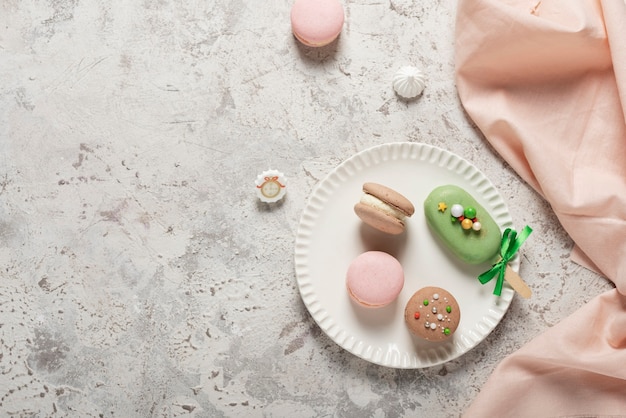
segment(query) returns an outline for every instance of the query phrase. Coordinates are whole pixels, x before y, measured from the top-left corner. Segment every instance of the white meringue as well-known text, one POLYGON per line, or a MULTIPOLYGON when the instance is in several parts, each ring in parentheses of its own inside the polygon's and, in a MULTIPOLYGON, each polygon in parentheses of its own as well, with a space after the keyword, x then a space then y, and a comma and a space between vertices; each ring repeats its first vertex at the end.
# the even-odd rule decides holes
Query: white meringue
POLYGON ((421 94, 425 87, 425 75, 420 69, 410 66, 404 66, 398 70, 393 79, 393 87, 397 94, 408 99, 413 98, 421 94))

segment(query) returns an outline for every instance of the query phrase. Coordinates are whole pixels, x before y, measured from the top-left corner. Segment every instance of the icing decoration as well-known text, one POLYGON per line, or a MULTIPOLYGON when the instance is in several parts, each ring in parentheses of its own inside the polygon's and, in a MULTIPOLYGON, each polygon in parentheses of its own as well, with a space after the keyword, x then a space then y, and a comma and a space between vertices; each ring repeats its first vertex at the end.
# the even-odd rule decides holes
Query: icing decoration
MULTIPOLYGON (((470 206, 470 207, 465 208, 460 204, 453 204, 450 209, 451 218, 451 222, 455 223, 459 220, 462 230, 472 230, 476 232, 481 231, 482 225, 476 217, 477 213, 475 208, 470 206)), ((444 213, 447 208, 446 202, 438 202, 438 210, 444 213)))
POLYGON ((276 170, 272 170, 270 169, 258 175, 255 182, 256 186, 257 195, 261 201, 268 203, 276 202, 282 199, 286 192, 286 179, 283 173, 276 170))
POLYGON ((507 265, 514 256, 524 242, 532 232, 532 228, 525 226, 519 235, 519 237, 516 231, 510 228, 505 229, 502 237, 501 244, 500 255, 501 259, 496 263, 487 271, 479 275, 478 279, 483 285, 490 281, 494 276, 498 275, 493 294, 499 296, 501 295, 507 265))

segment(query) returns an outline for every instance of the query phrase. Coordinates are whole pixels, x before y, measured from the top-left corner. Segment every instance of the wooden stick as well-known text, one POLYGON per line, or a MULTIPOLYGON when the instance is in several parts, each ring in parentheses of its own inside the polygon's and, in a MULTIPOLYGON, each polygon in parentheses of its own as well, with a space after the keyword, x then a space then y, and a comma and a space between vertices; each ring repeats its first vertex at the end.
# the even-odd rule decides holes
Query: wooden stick
POLYGON ((531 290, 528 286, 523 280, 511 267, 507 265, 505 275, 505 280, 511 285, 513 289, 517 292, 524 298, 528 299, 531 295, 531 290))

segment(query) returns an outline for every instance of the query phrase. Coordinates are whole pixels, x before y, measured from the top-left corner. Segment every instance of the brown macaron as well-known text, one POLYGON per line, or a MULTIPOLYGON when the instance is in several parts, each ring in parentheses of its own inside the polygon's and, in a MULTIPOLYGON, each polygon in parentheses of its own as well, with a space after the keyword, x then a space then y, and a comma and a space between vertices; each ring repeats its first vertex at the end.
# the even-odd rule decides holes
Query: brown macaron
POLYGON ((363 185, 363 194, 360 201, 354 207, 355 213, 368 225, 380 231, 390 234, 397 235, 405 231, 405 218, 412 216, 415 211, 413 204, 403 195, 388 187, 376 183, 368 182, 363 185))
POLYGON ((430 341, 443 341, 451 337, 454 333, 459 325, 461 314, 458 303, 454 297, 446 290, 438 287, 430 286, 421 289, 414 293, 407 303, 405 309, 405 321, 412 334, 430 341))

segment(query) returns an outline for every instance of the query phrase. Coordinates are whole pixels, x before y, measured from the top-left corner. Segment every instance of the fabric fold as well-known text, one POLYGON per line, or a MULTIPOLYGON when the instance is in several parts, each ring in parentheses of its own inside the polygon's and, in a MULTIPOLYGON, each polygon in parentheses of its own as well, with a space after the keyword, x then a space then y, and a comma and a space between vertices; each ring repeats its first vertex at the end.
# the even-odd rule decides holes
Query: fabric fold
MULTIPOLYGON (((614 283, 617 288, 595 297, 586 305, 537 337, 501 362, 466 413, 467 417, 524 417, 580 415, 591 416, 626 414, 626 285, 626 41, 626 2, 622 0, 585 1, 459 0, 456 30, 456 80, 460 100, 469 116, 496 150, 524 180, 549 202, 561 224, 575 242, 572 258, 601 273, 614 283)), ((534 278, 527 278, 531 287, 534 278)))
POLYGON ((557 325, 551 328, 502 361, 463 416, 468 417, 551 417, 574 416, 623 416, 626 412, 626 370, 623 366, 626 356, 626 298, 615 290, 610 290, 594 299, 557 325))

